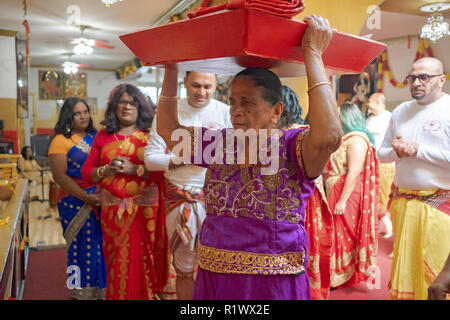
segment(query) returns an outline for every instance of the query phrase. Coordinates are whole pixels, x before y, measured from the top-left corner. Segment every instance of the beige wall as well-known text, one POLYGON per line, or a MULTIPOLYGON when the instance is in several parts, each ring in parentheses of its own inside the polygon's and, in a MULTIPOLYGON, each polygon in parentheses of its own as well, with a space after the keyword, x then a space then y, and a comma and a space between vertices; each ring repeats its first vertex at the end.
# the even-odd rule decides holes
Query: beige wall
MULTIPOLYGON (((117 80, 114 72, 83 70, 80 72, 85 72, 87 76, 87 96, 97 98, 97 113, 92 115, 96 127, 100 128, 100 122, 103 118, 107 103, 107 101, 110 91, 116 86, 122 83, 129 83, 137 86, 137 81, 124 79, 122 80, 117 80)), ((39 70, 45 70, 41 68, 30 68, 29 77, 29 91, 36 93, 37 113, 37 128, 54 128, 55 125, 58 119, 57 107, 56 100, 39 100, 39 70)))
MULTIPOLYGON (((367 8, 372 5, 377 5, 381 3, 381 0, 348 0, 344 1, 338 0, 319 0, 309 1, 305 0, 305 10, 295 18, 301 21, 305 16, 316 15, 321 15, 329 20, 331 27, 343 32, 359 35, 362 27, 369 16, 367 13, 367 8)), ((306 93, 307 87, 307 82, 306 77, 300 77, 296 78, 286 78, 282 79, 282 83, 290 87, 296 92, 299 97, 299 102, 303 110, 303 117, 307 116, 308 106, 308 98, 306 93)))

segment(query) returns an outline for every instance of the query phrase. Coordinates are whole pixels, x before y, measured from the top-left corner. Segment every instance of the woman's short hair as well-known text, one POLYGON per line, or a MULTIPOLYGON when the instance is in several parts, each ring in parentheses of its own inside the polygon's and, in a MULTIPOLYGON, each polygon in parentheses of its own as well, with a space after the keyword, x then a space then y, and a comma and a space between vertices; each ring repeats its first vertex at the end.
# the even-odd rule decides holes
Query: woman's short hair
POLYGON ((240 77, 247 77, 251 79, 256 87, 260 87, 263 99, 273 106, 280 101, 282 101, 282 85, 280 80, 278 76, 270 70, 262 68, 248 68, 243 70, 234 76, 233 81, 240 77))
POLYGON ((367 128, 366 123, 366 119, 359 107, 351 101, 346 101, 340 106, 339 110, 343 133, 346 134, 353 131, 359 131, 365 133, 368 137, 371 143, 374 145, 376 144, 372 135, 367 128))
MULTIPOLYGON (((74 114, 73 109, 76 104, 80 102, 84 103, 90 114, 90 108, 86 101, 78 97, 70 97, 64 101, 63 105, 60 111, 58 121, 55 126, 54 130, 55 134, 63 134, 66 138, 70 138, 73 134, 73 130, 74 114)), ((92 133, 96 131, 93 122, 92 118, 90 116, 89 124, 86 130, 87 133, 92 133)))
POLYGON ((300 124, 300 125, 304 124, 302 117, 302 109, 298 101, 297 94, 289 87, 283 84, 282 89, 282 99, 284 106, 283 111, 280 117, 278 126, 281 128, 287 128, 295 124, 300 124))
MULTIPOLYGON (((21 156, 22 154, 23 159, 27 160, 27 150, 28 148, 32 149, 30 148, 32 147, 27 145, 23 147, 21 151, 21 156)), ((30 159, 31 161, 33 158, 33 156, 31 156, 30 159)))
POLYGON ((148 101, 140 90, 136 87, 130 84, 122 84, 117 86, 114 91, 110 97, 105 113, 105 117, 101 124, 105 126, 108 133, 111 134, 118 132, 120 129, 120 123, 116 113, 121 96, 126 93, 133 97, 134 101, 138 103, 138 115, 136 124, 137 128, 145 132, 148 132, 151 126, 154 114, 154 110, 150 105, 148 101))

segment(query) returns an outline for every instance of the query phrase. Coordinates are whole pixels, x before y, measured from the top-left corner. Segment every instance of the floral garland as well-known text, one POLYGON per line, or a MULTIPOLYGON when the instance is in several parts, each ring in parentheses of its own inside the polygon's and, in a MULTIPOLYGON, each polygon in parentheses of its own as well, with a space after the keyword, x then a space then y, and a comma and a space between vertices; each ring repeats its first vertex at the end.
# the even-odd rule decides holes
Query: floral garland
MULTIPOLYGON (((26 62, 28 67, 32 66, 31 65, 31 60, 29 46, 29 40, 30 28, 27 19, 24 19, 23 23, 22 24, 25 28, 25 35, 26 55, 26 62)), ((25 0, 23 1, 24 11, 24 18, 26 18, 28 7, 28 1, 30 0, 25 0)))
POLYGON ((126 63, 120 67, 116 69, 115 73, 118 80, 124 79, 126 77, 131 74, 134 74, 142 65, 139 59, 136 58, 126 63))
MULTIPOLYGON (((378 92, 383 92, 384 85, 383 80, 385 74, 392 85, 397 88, 403 88, 407 86, 406 78, 403 82, 397 82, 393 76, 389 66, 387 51, 386 49, 379 57, 378 72, 378 77, 377 82, 378 92)), ((433 52, 430 46, 428 39, 423 39, 419 38, 418 48, 416 54, 414 61, 416 61, 421 58, 425 57, 425 52, 428 57, 434 57, 433 52)), ((450 80, 450 73, 445 73, 446 78, 450 80)))

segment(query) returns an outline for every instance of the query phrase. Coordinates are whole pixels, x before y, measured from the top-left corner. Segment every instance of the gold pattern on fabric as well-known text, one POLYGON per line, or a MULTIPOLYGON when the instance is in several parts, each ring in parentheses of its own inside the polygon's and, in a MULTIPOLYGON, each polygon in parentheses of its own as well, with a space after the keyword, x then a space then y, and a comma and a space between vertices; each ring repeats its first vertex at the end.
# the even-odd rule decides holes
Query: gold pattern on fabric
POLYGON ((154 212, 152 207, 148 207, 144 208, 143 214, 146 219, 152 219, 154 216, 154 212))
POLYGON ((139 147, 137 151, 136 155, 137 153, 137 157, 140 161, 144 161, 145 147, 140 147, 140 149, 139 147))
POLYGON ((139 189, 138 185, 136 181, 131 181, 127 183, 126 188, 126 192, 130 195, 132 196, 138 193, 139 189))
POLYGON ((117 186, 119 190, 124 188, 125 186, 126 181, 125 180, 123 177, 122 179, 120 179, 117 185, 117 186))
POLYGON ((311 288, 316 289, 320 289, 321 287, 320 274, 320 256, 321 255, 317 254, 313 256, 309 256, 308 258, 311 262, 312 263, 308 263, 308 267, 307 267, 310 283, 311 288))
POLYGON ((124 155, 130 155, 128 156, 134 155, 135 151, 135 145, 129 140, 131 139, 126 139, 122 141, 121 148, 124 155))
POLYGON ((198 261, 199 265, 202 269, 217 273, 234 274, 247 274, 270 275, 290 275, 299 274, 305 271, 304 266, 305 252, 292 252, 277 254, 273 254, 257 253, 238 251, 219 249, 209 247, 199 244, 198 253, 198 261))
POLYGON ((76 144, 75 147, 81 150, 86 153, 89 153, 91 148, 91 147, 86 141, 82 140, 76 144))
POLYGON ((71 289, 70 290, 71 297, 77 300, 105 300, 106 293, 106 289, 104 287, 103 289, 96 287, 87 287, 83 288, 79 288, 71 289))
POLYGON ((129 231, 126 235, 125 243, 119 250, 119 257, 118 261, 120 264, 119 271, 120 269, 120 274, 118 275, 119 285, 119 300, 124 300, 127 294, 128 272, 128 266, 130 262, 129 255, 129 251, 128 247, 130 246, 129 241, 129 231))
MULTIPOLYGON (((297 181, 291 177, 297 174, 295 167, 288 161, 286 149, 281 145, 282 152, 279 154, 280 168, 274 175, 264 175, 260 173, 264 166, 260 164, 242 167, 236 164, 230 164, 226 165, 216 164, 211 165, 207 171, 206 175, 205 192, 205 199, 207 214, 211 214, 221 216, 244 217, 282 221, 288 221, 292 223, 298 223, 300 220, 300 214, 291 208, 297 208, 301 205, 298 195, 301 194, 301 187, 297 181), (240 176, 238 180, 233 180, 236 175, 240 176)), ((285 133, 282 131, 280 137, 285 133)), ((281 139, 280 142, 286 142, 281 139)))
POLYGON ((302 146, 304 137, 309 131, 309 129, 306 129, 299 133, 298 135, 296 143, 296 153, 298 161, 298 165, 304 170, 303 160, 302 153, 302 146))

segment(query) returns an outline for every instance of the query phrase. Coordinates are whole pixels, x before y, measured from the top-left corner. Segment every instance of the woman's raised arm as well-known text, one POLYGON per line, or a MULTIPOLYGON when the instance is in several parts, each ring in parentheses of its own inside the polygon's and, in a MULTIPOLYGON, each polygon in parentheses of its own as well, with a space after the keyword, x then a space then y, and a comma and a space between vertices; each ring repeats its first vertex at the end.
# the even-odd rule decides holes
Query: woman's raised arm
POLYGON ((322 54, 328 46, 333 33, 330 27, 328 20, 318 16, 312 16, 304 19, 309 24, 302 39, 302 46, 308 82, 309 107, 308 112, 308 119, 310 127, 310 131, 305 137, 302 146, 302 154, 305 170, 308 178, 315 178, 321 174, 331 154, 339 148, 342 136, 342 130, 338 114, 337 103, 332 91, 327 74, 326 74, 322 58, 322 54))
POLYGON ((177 106, 178 96, 177 98, 178 86, 178 70, 174 67, 170 66, 166 66, 164 76, 161 93, 157 104, 156 127, 157 133, 163 138, 170 151, 179 141, 173 141, 171 138, 173 131, 183 128, 188 129, 180 125, 178 119, 177 106))

